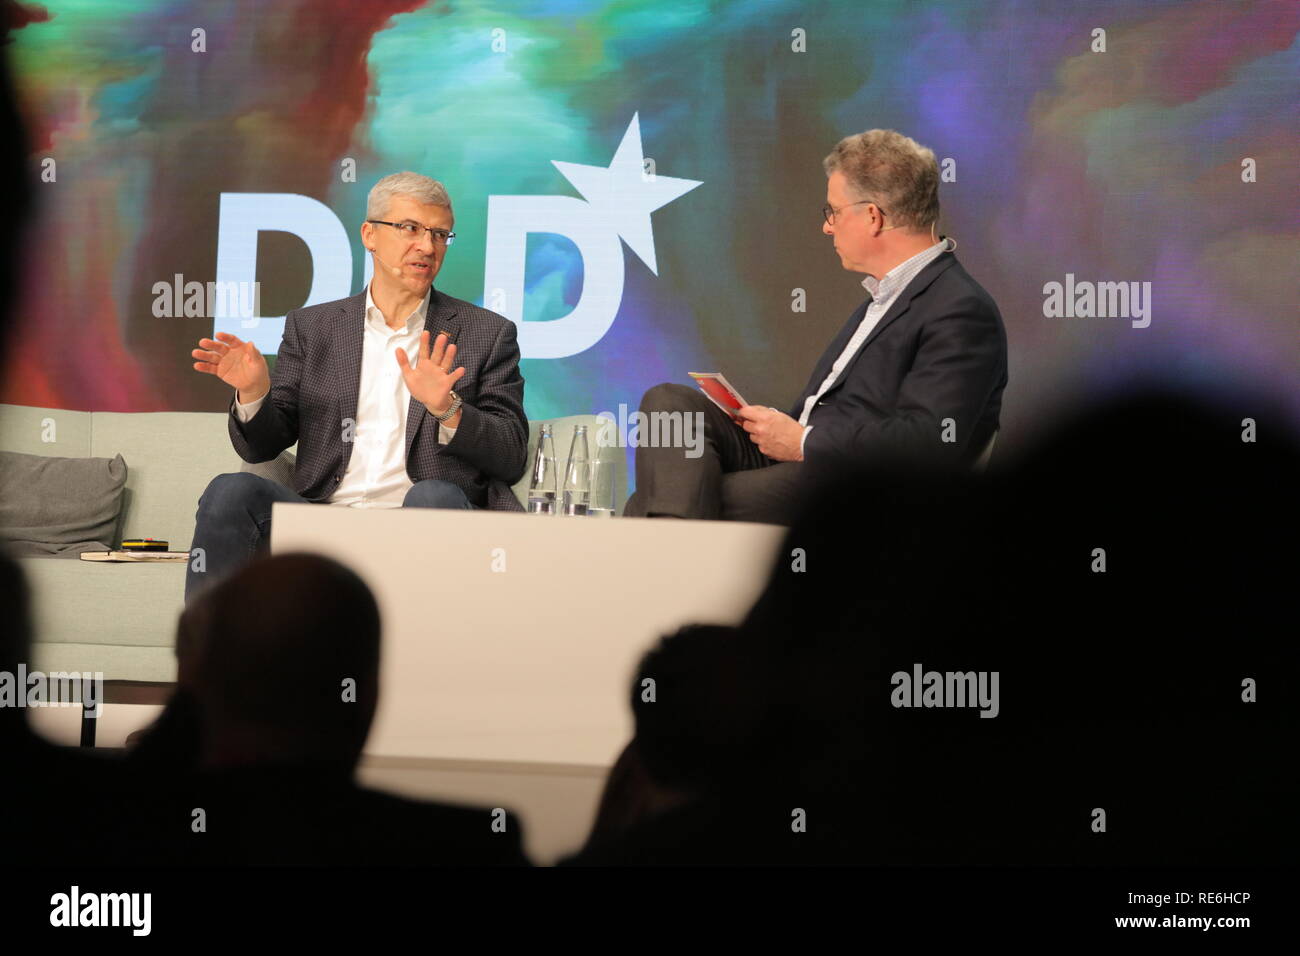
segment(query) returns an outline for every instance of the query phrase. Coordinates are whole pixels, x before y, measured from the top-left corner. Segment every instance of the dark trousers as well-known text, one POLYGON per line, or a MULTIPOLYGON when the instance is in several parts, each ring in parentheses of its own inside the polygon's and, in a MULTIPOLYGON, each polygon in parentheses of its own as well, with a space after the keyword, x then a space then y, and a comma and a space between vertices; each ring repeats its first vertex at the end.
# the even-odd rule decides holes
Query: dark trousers
POLYGON ((681 518, 737 520, 787 525, 792 519, 803 466, 796 462, 777 462, 761 453, 745 431, 695 387, 662 383, 646 391, 640 409, 648 416, 656 412, 703 416, 703 440, 698 457, 688 457, 688 450, 680 447, 649 447, 639 443, 635 457, 636 491, 625 506, 625 516, 672 516, 681 518))
MULTIPOLYGON (((240 472, 219 475, 210 482, 200 499, 185 586, 185 599, 187 603, 202 589, 229 575, 269 547, 272 504, 277 502, 312 503, 279 483, 251 473, 240 472)), ((405 496, 402 507, 423 507, 465 509, 473 508, 462 489, 453 483, 434 478, 415 483, 405 496)))

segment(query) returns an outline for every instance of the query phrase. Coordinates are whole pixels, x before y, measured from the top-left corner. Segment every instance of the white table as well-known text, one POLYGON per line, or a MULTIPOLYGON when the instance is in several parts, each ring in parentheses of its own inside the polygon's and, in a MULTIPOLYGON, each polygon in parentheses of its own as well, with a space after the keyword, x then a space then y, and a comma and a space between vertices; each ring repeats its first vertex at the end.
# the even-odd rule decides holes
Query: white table
POLYGON ((424 509, 366 510, 303 504, 276 504, 272 517, 272 552, 304 550, 327 554, 352 567, 376 593, 384 628, 380 707, 366 751, 368 756, 608 767, 631 735, 629 689, 639 658, 661 637, 685 623, 738 623, 758 596, 771 570, 785 530, 775 526, 726 522, 559 517, 424 509))

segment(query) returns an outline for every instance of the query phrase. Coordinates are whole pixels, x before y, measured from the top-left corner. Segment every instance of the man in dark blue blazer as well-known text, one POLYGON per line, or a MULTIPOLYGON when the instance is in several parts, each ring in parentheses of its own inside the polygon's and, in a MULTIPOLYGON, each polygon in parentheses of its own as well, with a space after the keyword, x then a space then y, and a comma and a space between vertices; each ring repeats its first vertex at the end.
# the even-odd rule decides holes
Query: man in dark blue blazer
POLYGON ((627 515, 731 519, 787 524, 811 468, 866 464, 886 458, 915 458, 955 467, 973 466, 989 448, 998 427, 1002 393, 1007 383, 1006 334, 996 303, 952 255, 955 244, 934 234, 939 214, 937 161, 932 151, 892 130, 871 130, 842 140, 824 161, 828 182, 823 232, 831 237, 845 269, 866 274, 867 300, 856 310, 818 362, 805 389, 788 414, 769 407, 744 406, 733 420, 694 388, 672 384, 655 385, 643 398, 641 411, 704 415, 704 454, 690 459, 679 448, 637 448, 635 493, 625 510, 627 515))

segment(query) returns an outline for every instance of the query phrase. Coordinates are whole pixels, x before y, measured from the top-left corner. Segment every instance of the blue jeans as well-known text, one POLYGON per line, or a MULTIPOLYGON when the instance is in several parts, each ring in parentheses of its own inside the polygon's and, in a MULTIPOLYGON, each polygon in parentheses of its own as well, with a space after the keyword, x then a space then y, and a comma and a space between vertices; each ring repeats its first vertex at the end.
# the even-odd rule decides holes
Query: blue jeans
MULTIPOLYGON (((210 482, 199 501, 195 531, 185 580, 185 599, 187 603, 202 589, 226 577, 269 547, 272 505, 277 502, 310 503, 303 497, 278 483, 251 473, 241 472, 219 475, 210 482), (202 549, 201 570, 196 570, 196 549, 202 549)), ((461 488, 450 481, 427 479, 415 483, 404 498, 403 507, 466 509, 474 508, 461 488)))

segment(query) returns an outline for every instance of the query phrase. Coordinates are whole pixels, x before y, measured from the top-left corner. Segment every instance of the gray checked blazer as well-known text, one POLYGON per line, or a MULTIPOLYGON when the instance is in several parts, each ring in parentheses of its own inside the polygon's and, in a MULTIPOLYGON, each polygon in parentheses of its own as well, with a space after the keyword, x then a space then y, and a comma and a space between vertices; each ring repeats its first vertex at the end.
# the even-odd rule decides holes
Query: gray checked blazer
MULTIPOLYGON (((473 504, 495 510, 523 510, 510 487, 526 470, 528 434, 515 324, 504 317, 433 289, 424 323, 432 339, 444 331, 457 347, 455 364, 467 370, 454 389, 463 399, 461 422, 447 444, 437 443, 439 425, 423 404, 411 398, 405 438, 407 472, 412 482, 435 478, 458 484, 473 504)), ((269 462, 297 441, 294 491, 311 501, 326 501, 341 481, 354 444, 343 440, 345 422, 356 418, 363 347, 365 293, 296 310, 288 314, 267 400, 246 424, 236 417, 233 396, 227 421, 234 450, 248 463, 269 462)))

